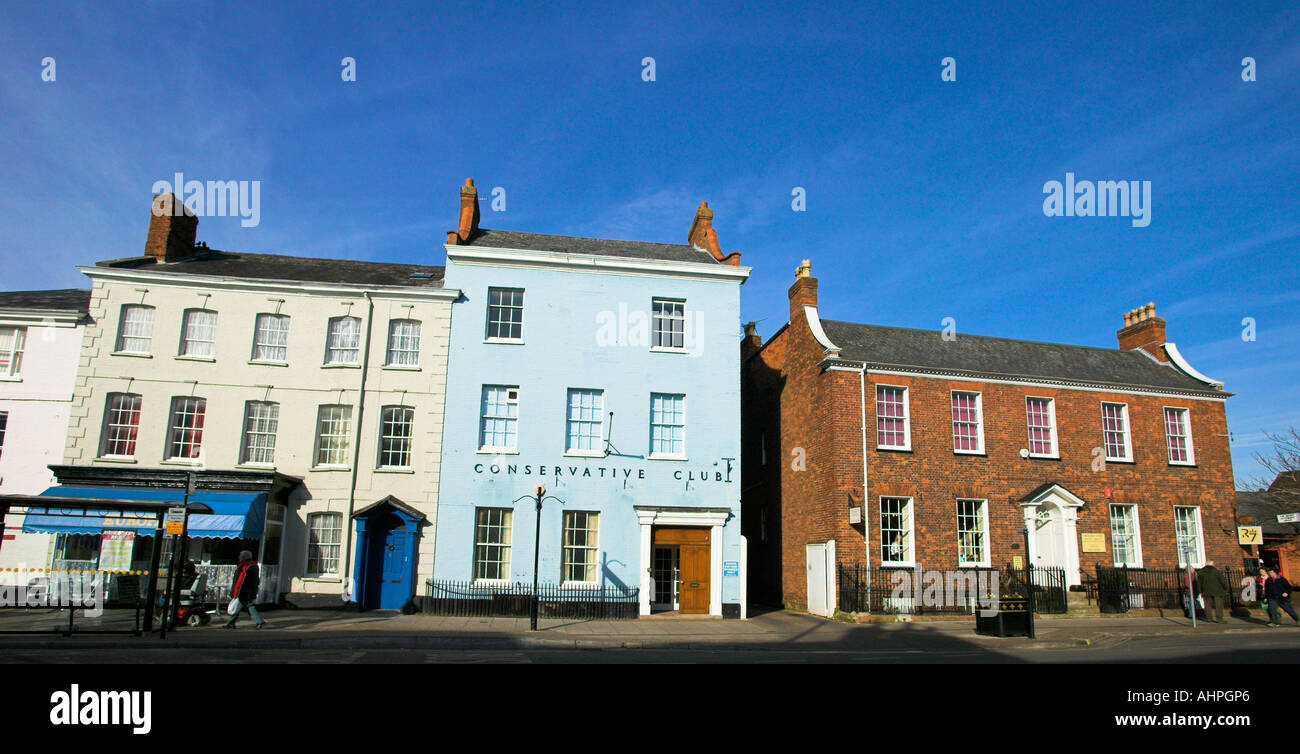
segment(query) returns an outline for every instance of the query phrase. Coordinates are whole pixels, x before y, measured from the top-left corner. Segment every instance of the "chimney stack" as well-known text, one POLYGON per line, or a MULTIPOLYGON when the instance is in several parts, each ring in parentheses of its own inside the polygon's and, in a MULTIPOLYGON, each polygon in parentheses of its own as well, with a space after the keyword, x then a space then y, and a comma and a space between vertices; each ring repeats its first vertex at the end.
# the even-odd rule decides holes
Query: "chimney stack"
POLYGON ((756 331, 757 321, 751 321, 744 324, 744 336, 741 342, 741 357, 742 361, 750 355, 758 350, 762 347, 762 337, 756 331))
POLYGON ((1152 301, 1145 305, 1124 314, 1124 327, 1117 332, 1119 347, 1123 350, 1141 349, 1162 362, 1168 362, 1169 358, 1162 347, 1166 341, 1166 320, 1155 316, 1155 306, 1152 301))
POLYGON ((460 207, 459 220, 457 229, 448 230, 447 243, 453 245, 467 242, 472 234, 478 229, 480 216, 478 202, 477 190, 472 178, 467 177, 464 184, 460 189, 460 207))
POLYGON ((808 306, 815 308, 818 306, 818 280, 811 276, 811 261, 806 259, 797 268, 793 285, 789 289, 788 293, 790 309, 790 319, 791 323, 803 320, 803 307, 808 306))
POLYGON ((151 215, 144 254, 160 262, 165 262, 194 255, 198 218, 171 192, 154 196, 151 205, 151 215))
POLYGON ((708 252, 719 262, 739 267, 741 254, 738 250, 725 255, 721 252, 716 232, 712 226, 713 210, 709 208, 706 201, 702 201, 688 233, 688 243, 697 248, 708 252))

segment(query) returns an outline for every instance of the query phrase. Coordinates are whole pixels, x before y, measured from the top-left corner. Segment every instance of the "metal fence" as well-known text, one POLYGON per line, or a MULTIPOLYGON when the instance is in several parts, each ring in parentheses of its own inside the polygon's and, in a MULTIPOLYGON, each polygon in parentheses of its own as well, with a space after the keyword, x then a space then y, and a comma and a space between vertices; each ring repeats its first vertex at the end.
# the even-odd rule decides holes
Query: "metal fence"
MULTIPOLYGON (((1154 609, 1186 611, 1188 596, 1187 571, 1179 568, 1153 569, 1103 566, 1098 564, 1096 568, 1096 579, 1088 585, 1089 597, 1095 599, 1101 613, 1123 613, 1133 609, 1154 609)), ((1228 608, 1257 607, 1260 597, 1257 593, 1252 600, 1242 593, 1244 580, 1253 576, 1242 569, 1222 568, 1222 572, 1228 583, 1228 608)), ((1199 591, 1193 580, 1192 589, 1193 595, 1199 597, 1199 591)))
POLYGON ((535 596, 531 584, 518 583, 489 585, 441 580, 427 580, 425 594, 414 599, 419 612, 438 615, 473 617, 530 617, 534 600, 536 600, 540 617, 595 620, 604 619, 634 619, 638 617, 640 602, 638 588, 613 586, 595 587, 574 587, 551 585, 539 585, 535 596))
POLYGON ((1033 583, 1034 608, 1037 613, 1065 613, 1067 609, 1067 584, 1063 568, 965 568, 938 571, 915 568, 897 568, 867 567, 861 563, 838 564, 839 606, 842 611, 879 614, 924 615, 970 615, 976 610, 977 600, 996 589, 1000 596, 1014 594, 1024 596, 1026 583, 1033 583))

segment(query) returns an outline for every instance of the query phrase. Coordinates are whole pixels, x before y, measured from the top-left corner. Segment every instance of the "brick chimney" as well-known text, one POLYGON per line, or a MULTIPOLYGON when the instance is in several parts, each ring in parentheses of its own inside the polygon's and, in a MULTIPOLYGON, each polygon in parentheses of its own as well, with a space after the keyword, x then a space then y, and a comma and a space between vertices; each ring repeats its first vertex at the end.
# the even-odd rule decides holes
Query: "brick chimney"
POLYGON ((702 201, 688 233, 688 243, 697 248, 708 252, 718 261, 729 265, 740 266, 740 251, 734 251, 725 255, 721 252, 716 232, 712 226, 713 210, 708 207, 707 202, 702 201))
POLYGON ((459 223, 457 229, 448 230, 447 243, 454 245, 466 242, 478 228, 480 218, 477 191, 472 178, 467 177, 464 184, 460 189, 460 204, 459 223))
POLYGON ((806 259, 797 267, 794 284, 789 289, 788 293, 790 308, 790 319, 791 323, 802 321, 804 316, 803 311, 804 306, 818 307, 818 280, 811 276, 811 261, 806 259))
POLYGON ((741 341, 741 357, 742 361, 750 355, 760 349, 762 345, 762 337, 756 332, 757 322, 751 321, 744 324, 744 335, 741 341))
POLYGON ((1142 349, 1161 362, 1168 362, 1169 358, 1162 347, 1166 340, 1166 320, 1155 316, 1155 306, 1153 302, 1124 314, 1125 326, 1117 332, 1119 347, 1123 350, 1142 349))
POLYGON ((151 215, 144 254, 161 262, 192 256, 194 252, 198 218, 171 192, 154 196, 151 205, 151 215))

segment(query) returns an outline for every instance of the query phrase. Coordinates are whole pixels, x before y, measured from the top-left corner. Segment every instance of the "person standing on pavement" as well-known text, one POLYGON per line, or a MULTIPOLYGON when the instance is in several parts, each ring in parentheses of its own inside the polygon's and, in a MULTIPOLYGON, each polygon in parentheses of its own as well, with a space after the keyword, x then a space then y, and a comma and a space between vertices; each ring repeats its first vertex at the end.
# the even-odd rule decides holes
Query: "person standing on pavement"
POLYGON ((233 580, 231 594, 237 602, 236 610, 232 614, 222 628, 233 629, 243 609, 247 608, 252 619, 257 629, 261 629, 265 624, 265 620, 261 617, 255 606, 260 583, 259 569, 250 551, 242 551, 239 556, 240 562, 233 580))
POLYGON ((1216 568, 1213 560, 1207 560, 1205 566, 1198 570, 1196 577, 1196 584, 1200 594, 1204 600, 1206 620, 1217 623, 1224 623, 1223 606, 1228 593, 1228 583, 1225 575, 1216 568))
POLYGON ((1272 627, 1279 627, 1279 610, 1286 611, 1299 626, 1300 620, 1290 600, 1292 587, 1287 579, 1275 568, 1268 568, 1269 577, 1265 584, 1265 594, 1268 600, 1270 621, 1268 625, 1272 627))

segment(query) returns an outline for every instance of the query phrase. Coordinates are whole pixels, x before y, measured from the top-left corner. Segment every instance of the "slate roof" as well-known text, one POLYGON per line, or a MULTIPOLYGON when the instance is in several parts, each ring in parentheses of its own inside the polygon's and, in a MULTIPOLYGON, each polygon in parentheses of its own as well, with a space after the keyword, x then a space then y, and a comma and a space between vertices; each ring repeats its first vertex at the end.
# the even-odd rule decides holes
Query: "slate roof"
POLYGON ((1034 378, 1064 381, 1211 393, 1220 396, 1227 395, 1187 375, 1172 365, 1157 362, 1143 352, 1010 339, 959 333, 954 340, 944 340, 939 331, 862 324, 822 319, 822 325, 832 343, 841 348, 840 358, 879 367, 905 368, 915 371, 954 371, 979 376, 1009 378, 1034 378))
POLYGON ((688 244, 672 244, 553 235, 479 228, 463 245, 495 248, 562 252, 566 253, 679 262, 722 264, 710 253, 688 244))
POLYGON ((1293 537, 1300 533, 1300 525, 1278 523, 1276 516, 1280 513, 1300 513, 1300 494, 1252 491, 1236 491, 1237 517, 1244 526, 1247 522, 1241 519, 1250 518, 1249 525, 1259 525, 1266 535, 1280 537, 1293 537))
POLYGON ((48 310, 53 311, 74 311, 84 313, 88 311, 91 291, 87 289, 57 289, 52 290, 18 291, 0 292, 0 309, 48 310))
POLYGON ((436 266, 250 253, 201 249, 195 256, 168 262, 158 262, 146 256, 100 262, 96 266, 115 267, 142 267, 152 271, 267 280, 385 286, 442 287, 445 267, 436 266))

